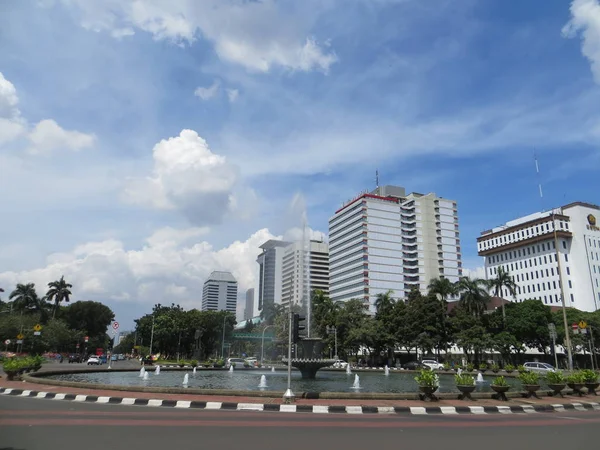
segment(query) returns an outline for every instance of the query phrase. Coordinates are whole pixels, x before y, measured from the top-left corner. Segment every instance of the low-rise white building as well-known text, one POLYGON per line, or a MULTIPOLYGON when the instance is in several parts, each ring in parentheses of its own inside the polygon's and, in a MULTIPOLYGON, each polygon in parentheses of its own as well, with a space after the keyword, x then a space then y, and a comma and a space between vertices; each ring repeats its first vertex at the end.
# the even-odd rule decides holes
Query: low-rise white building
MULTIPOLYGON (((586 311, 594 311, 600 308, 600 228, 597 221, 600 216, 600 207, 589 203, 576 202, 551 211, 536 213, 510 221, 504 225, 483 232, 477 241, 479 255, 485 257, 485 270, 487 280, 495 277, 500 266, 509 272, 518 286, 516 300, 520 301, 534 298, 542 300, 546 305, 561 305, 561 279, 564 283, 565 305, 586 311), (559 274, 558 254, 560 259, 561 273, 559 274)), ((500 294, 507 299, 511 299, 510 294, 505 291, 500 294)))

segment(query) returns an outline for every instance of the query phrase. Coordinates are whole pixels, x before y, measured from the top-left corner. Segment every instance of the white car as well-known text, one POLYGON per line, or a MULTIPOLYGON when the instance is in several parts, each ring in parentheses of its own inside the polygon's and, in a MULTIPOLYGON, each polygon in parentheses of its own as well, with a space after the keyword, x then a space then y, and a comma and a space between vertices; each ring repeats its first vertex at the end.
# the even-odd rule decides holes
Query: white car
POLYGON ((348 363, 342 360, 336 360, 333 365, 334 368, 341 368, 345 369, 347 367, 348 363))
POLYGON ((100 365, 100 359, 98 356, 94 355, 93 355, 89 357, 87 361, 87 365, 100 365))
POLYGON ((427 367, 428 367, 432 370, 442 370, 443 368, 443 364, 440 363, 435 360, 422 360, 421 363, 422 364, 427 367))
POLYGON ((538 362, 527 362, 522 366, 528 371, 540 374, 540 375, 544 375, 548 373, 549 372, 554 372, 555 368, 551 365, 546 363, 538 362))

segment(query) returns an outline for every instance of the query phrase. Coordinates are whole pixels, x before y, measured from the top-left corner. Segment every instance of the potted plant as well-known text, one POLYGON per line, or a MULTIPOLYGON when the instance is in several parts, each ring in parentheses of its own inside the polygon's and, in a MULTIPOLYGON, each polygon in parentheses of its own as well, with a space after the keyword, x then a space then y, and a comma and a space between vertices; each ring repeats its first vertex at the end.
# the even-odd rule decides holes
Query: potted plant
POLYGON ((422 369, 419 373, 419 375, 414 378, 417 383, 421 392, 420 396, 421 400, 426 401, 437 401, 438 399, 434 394, 439 387, 439 376, 432 371, 428 369, 422 369))
POLYGON ((585 382, 585 386, 588 390, 588 394, 597 395, 596 389, 600 386, 599 379, 599 374, 592 370, 587 369, 582 371, 582 377, 585 382))
POLYGON ((7 376, 7 380, 11 381, 15 379, 15 378, 19 373, 21 369, 22 365, 21 360, 14 358, 10 358, 3 361, 3 370, 7 376))
POLYGON ((492 381, 491 388, 495 393, 491 397, 497 400, 507 401, 506 393, 510 388, 510 387, 503 376, 498 376, 492 381))
POLYGON ((214 362, 214 367, 219 368, 220 368, 224 367, 225 363, 226 362, 222 359, 219 359, 214 362))
POLYGON ((192 360, 191 359, 191 363, 190 361, 192 367, 198 367, 198 360, 194 360, 196 359, 192 360))
POLYGON ((469 362, 466 366, 466 367, 465 371, 469 372, 473 372, 474 370, 474 364, 470 363, 469 362))
POLYGON ((567 377, 567 385, 572 389, 574 394, 577 394, 579 397, 584 396, 582 390, 585 385, 585 380, 584 375, 581 371, 577 371, 567 377))
POLYGON ((526 392, 526 397, 528 398, 532 397, 539 398, 536 393, 540 389, 539 378, 539 374, 532 372, 526 371, 519 374, 519 378, 526 392))
POLYGON ((443 365, 443 370, 447 371, 451 370, 451 367, 449 363, 447 362, 446 361, 443 365))
POLYGON ((563 397, 562 391, 566 386, 566 381, 563 373, 559 370, 551 372, 546 373, 546 381, 549 387, 553 391, 548 395, 555 396, 559 395, 563 397))
POLYGON ((35 356, 31 358, 31 363, 32 369, 34 372, 39 370, 42 366, 43 362, 45 361, 43 357, 41 356, 35 356))
POLYGON ((527 369, 522 365, 518 365, 517 370, 519 373, 520 374, 526 373, 527 371, 527 369))
POLYGON ((493 373, 498 373, 500 369, 498 365, 494 363, 494 364, 490 365, 492 366, 490 367, 493 373))
POLYGON ((464 370, 463 366, 460 364, 456 364, 454 367, 455 372, 458 372, 460 370, 464 370))
POLYGON ((483 362, 479 364, 479 370, 481 373, 485 373, 486 372, 488 368, 488 364, 483 362))
POLYGON ((471 393, 476 389, 475 381, 474 377, 468 374, 456 374, 455 377, 456 387, 461 393, 458 398, 459 400, 468 399, 473 400, 471 393))
POLYGON ((504 369, 508 374, 512 373, 515 369, 515 368, 512 364, 509 364, 505 365, 504 369))

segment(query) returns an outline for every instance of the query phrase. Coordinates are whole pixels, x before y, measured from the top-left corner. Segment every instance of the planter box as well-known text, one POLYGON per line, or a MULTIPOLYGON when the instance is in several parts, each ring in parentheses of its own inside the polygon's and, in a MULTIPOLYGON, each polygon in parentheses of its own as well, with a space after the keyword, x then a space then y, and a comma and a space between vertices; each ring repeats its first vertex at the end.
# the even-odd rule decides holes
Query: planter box
POLYGON ((475 391, 476 387, 475 385, 457 385, 457 389, 461 392, 458 397, 459 400, 469 399, 470 400, 474 400, 471 396, 470 394, 475 391))

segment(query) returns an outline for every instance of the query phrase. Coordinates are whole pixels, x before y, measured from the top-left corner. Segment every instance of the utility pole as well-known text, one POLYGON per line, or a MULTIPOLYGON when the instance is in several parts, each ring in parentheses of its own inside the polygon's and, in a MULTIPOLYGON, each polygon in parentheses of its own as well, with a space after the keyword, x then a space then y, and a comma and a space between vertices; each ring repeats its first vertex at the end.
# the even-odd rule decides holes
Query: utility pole
POLYGON ((293 314, 291 305, 291 301, 290 303, 288 317, 288 362, 287 384, 287 389, 283 397, 284 403, 289 404, 294 402, 295 396, 291 389, 291 372, 292 364, 291 366, 292 348, 292 320, 293 314))
POLYGON ((556 340, 557 336, 556 332, 556 328, 554 323, 550 323, 549 325, 548 323, 549 333, 552 340, 552 351, 554 355, 555 363, 555 367, 558 371, 558 358, 556 350, 556 340))
POLYGON ((155 317, 153 313, 152 320, 151 336, 150 347, 150 357, 152 358, 153 343, 154 327, 154 323, 155 317))

